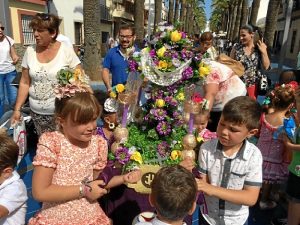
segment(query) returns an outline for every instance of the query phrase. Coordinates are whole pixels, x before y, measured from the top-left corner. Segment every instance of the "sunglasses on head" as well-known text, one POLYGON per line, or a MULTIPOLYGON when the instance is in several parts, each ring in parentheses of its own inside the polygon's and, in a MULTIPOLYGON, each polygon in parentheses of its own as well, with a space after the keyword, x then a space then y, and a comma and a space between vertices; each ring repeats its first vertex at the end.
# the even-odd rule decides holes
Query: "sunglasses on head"
POLYGON ((49 20, 50 18, 49 14, 43 13, 38 13, 35 15, 43 20, 49 20))
POLYGON ((0 29, 3 30, 6 28, 2 26, 1 25, 0 29))

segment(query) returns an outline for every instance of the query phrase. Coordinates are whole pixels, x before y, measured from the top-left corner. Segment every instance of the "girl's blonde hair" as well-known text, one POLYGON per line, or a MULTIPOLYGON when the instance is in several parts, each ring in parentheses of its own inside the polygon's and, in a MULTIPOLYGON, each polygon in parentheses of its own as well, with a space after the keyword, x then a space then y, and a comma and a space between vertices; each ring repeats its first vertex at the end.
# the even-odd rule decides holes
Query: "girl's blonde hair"
POLYGON ((61 99, 56 98, 55 103, 55 114, 56 118, 60 118, 65 119, 69 116, 73 122, 79 124, 85 124, 99 117, 102 111, 102 107, 99 105, 98 101, 94 95, 88 92, 77 92, 74 96, 70 97, 66 97, 61 99))

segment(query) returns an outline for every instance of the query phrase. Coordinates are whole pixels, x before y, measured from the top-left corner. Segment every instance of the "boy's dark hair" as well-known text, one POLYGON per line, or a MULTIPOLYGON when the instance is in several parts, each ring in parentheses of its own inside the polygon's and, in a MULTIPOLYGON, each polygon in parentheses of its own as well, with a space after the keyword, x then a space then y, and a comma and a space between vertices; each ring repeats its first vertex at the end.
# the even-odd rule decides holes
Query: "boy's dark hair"
POLYGON ((151 184, 151 196, 155 207, 158 213, 165 219, 172 221, 176 221, 184 218, 192 208, 194 203, 196 199, 197 191, 197 185, 193 174, 181 166, 179 165, 174 165, 161 168, 155 176, 151 184))
POLYGON ((14 169, 17 164, 18 156, 19 152, 19 148, 17 144, 4 132, 6 131, 0 131, 0 174, 6 168, 10 167, 14 169))
POLYGON ((222 114, 225 121, 231 122, 237 124, 245 124, 248 130, 259 128, 260 122, 260 118, 262 110, 260 105, 253 99, 247 96, 240 96, 232 99, 225 104, 222 114))
POLYGON ((287 70, 284 70, 280 73, 279 78, 279 84, 287 84, 292 81, 297 81, 297 79, 295 71, 291 69, 287 70))

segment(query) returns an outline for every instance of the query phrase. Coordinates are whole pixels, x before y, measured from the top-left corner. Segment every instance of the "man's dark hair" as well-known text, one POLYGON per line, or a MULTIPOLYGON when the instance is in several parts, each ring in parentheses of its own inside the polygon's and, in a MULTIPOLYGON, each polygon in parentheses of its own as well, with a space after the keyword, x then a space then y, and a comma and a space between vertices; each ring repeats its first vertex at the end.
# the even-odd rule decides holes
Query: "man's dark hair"
POLYGON ((132 31, 132 35, 135 35, 135 30, 134 26, 127 24, 123 25, 122 25, 119 30, 119 32, 122 30, 131 30, 132 31))

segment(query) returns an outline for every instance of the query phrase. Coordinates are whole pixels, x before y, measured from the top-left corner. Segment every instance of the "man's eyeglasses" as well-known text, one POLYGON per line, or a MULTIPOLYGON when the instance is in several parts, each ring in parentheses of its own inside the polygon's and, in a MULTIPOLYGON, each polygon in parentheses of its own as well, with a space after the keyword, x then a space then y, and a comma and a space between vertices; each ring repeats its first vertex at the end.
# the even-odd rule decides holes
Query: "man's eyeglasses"
POLYGON ((0 29, 3 30, 6 28, 2 26, 1 25, 0 29))
POLYGON ((37 13, 36 16, 41 18, 43 20, 49 20, 50 18, 49 14, 43 13, 37 13))
POLYGON ((133 35, 132 35, 120 35, 119 38, 122 39, 126 39, 124 38, 129 39, 133 37, 133 35))

